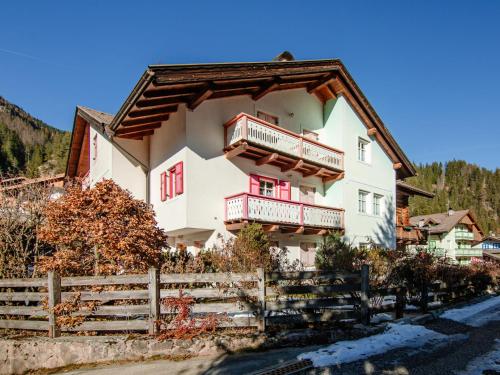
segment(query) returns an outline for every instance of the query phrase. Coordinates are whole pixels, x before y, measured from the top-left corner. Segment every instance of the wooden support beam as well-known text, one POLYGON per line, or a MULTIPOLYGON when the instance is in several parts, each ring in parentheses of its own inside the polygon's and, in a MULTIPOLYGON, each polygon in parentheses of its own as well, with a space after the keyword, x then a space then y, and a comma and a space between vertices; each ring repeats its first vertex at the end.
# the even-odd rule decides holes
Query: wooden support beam
POLYGON ((328 173, 328 170, 324 168, 321 168, 316 171, 311 172, 307 173, 303 173, 303 176, 304 178, 312 176, 320 176, 326 173, 328 173))
POLYGON ((307 87, 307 91, 310 93, 314 93, 314 92, 323 88, 327 86, 334 81, 335 77, 335 73, 332 73, 322 80, 318 80, 318 81, 312 84, 307 87))
POLYGON ((305 229, 304 226, 300 226, 296 228, 284 228, 280 231, 283 233, 292 234, 290 233, 296 234, 300 234, 304 233, 305 229))
POLYGON ((213 85, 208 84, 199 94, 197 94, 187 105, 189 109, 193 110, 198 106, 204 101, 210 98, 214 92, 213 85))
POLYGON ((164 114, 173 113, 177 111, 178 109, 178 105, 158 105, 160 106, 156 106, 143 109, 137 109, 131 110, 128 114, 128 118, 134 118, 159 114, 164 114))
POLYGON ((124 126, 129 126, 142 124, 158 122, 167 121, 169 118, 169 114, 161 114, 163 115, 145 116, 126 120, 122 121, 121 125, 124 126))
POLYGON ((266 164, 268 164, 278 159, 279 155, 280 154, 275 153, 271 153, 273 154, 268 155, 256 160, 256 165, 260 166, 266 164))
POLYGON ((123 128, 118 129, 115 131, 115 135, 117 136, 132 133, 136 133, 141 131, 152 130, 156 129, 161 127, 161 122, 155 122, 157 123, 153 123, 142 125, 140 125, 123 128))
POLYGON ((375 136, 377 134, 378 130, 375 128, 369 128, 367 131, 367 135, 370 136, 375 136))
POLYGON ((196 92, 196 88, 190 87, 175 87, 161 86, 157 88, 150 88, 143 93, 143 96, 146 98, 172 97, 184 95, 192 95, 196 92))
POLYGON ((226 159, 230 159, 235 157, 246 151, 248 147, 248 145, 246 142, 241 144, 235 148, 229 151, 225 154, 226 159))
POLYGON ((326 85, 323 90, 327 93, 328 97, 328 99, 335 99, 337 97, 334 91, 331 87, 330 85, 326 85))
POLYGON ((304 162, 302 159, 300 159, 296 162, 294 162, 283 167, 281 169, 282 172, 286 172, 299 169, 303 166, 304 162))
POLYGON ((402 167, 402 163, 398 162, 393 164, 393 168, 396 170, 400 169, 402 167))
POLYGON ((191 96, 187 95, 186 95, 182 97, 170 98, 154 98, 150 99, 142 98, 137 101, 135 105, 138 108, 156 107, 157 106, 166 105, 179 104, 186 103, 187 99, 191 96))
POLYGON ((279 78, 278 80, 277 78, 272 81, 264 85, 256 92, 251 96, 254 101, 258 100, 266 95, 279 87, 280 83, 279 78))
POLYGON ((280 227, 279 225, 274 225, 270 224, 272 225, 263 225, 263 228, 264 232, 275 232, 279 231, 280 227))
POLYGON ((149 136, 154 134, 154 130, 146 130, 148 131, 143 131, 126 134, 116 136, 119 138, 132 139, 141 139, 145 136, 149 136))
POLYGON ((246 221, 242 221, 244 222, 232 223, 226 223, 226 230, 231 231, 236 231, 240 230, 247 225, 248 225, 248 222, 246 221))
POLYGON ((343 171, 342 173, 336 174, 338 175, 324 177, 322 178, 323 182, 329 182, 336 181, 340 180, 344 178, 345 174, 343 171))

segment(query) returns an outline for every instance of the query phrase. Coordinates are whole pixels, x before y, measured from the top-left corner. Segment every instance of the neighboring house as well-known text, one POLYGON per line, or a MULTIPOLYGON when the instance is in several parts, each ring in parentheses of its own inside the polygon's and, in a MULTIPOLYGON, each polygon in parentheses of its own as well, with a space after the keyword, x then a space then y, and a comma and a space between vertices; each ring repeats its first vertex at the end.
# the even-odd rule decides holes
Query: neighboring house
POLYGON ((86 185, 91 186, 103 178, 110 178, 153 206, 159 223, 167 232, 173 245, 195 251, 218 243, 219 233, 228 239, 249 222, 261 222, 274 244, 289 249, 291 258, 298 258, 308 265, 313 262, 315 249, 329 230, 340 231, 353 245, 366 246, 374 243, 391 248, 395 248, 396 181, 415 175, 414 168, 340 60, 318 60, 182 65, 153 65, 147 69, 115 116, 83 107, 76 109, 67 176, 83 178, 86 185))
POLYGON ((0 197, 5 196, 9 198, 17 197, 21 194, 25 194, 32 187, 50 187, 50 199, 56 199, 61 196, 64 190, 63 188, 65 175, 63 174, 59 174, 52 176, 47 176, 36 178, 16 177, 0 179, 0 197))
POLYGON ((452 259, 462 264, 469 264, 472 258, 482 258, 482 250, 474 248, 472 245, 476 242, 481 239, 483 234, 472 213, 468 210, 463 210, 459 211, 449 210, 448 212, 417 216, 410 218, 410 223, 428 232, 427 246, 428 250, 439 256, 444 256, 452 259))
POLYGON ((396 186, 396 235, 397 247, 404 249, 409 246, 426 244, 426 232, 421 230, 417 225, 412 225, 410 221, 409 202, 409 197, 414 196, 420 196, 428 198, 433 198, 434 194, 419 188, 414 187, 403 181, 397 181, 396 186))
POLYGON ((474 249, 482 249, 483 258, 486 260, 493 261, 500 263, 500 237, 493 234, 491 234, 483 238, 479 241, 476 242, 473 246, 474 249))

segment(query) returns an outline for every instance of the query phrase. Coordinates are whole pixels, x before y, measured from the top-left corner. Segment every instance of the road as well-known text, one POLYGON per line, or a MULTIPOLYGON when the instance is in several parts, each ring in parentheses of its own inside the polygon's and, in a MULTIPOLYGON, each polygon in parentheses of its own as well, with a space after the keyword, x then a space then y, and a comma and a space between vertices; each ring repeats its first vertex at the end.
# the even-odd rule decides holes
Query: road
MULTIPOLYGON (((479 314, 475 320, 473 315, 472 320, 480 321, 481 317, 497 317, 481 326, 476 327, 446 319, 435 319, 423 324, 428 329, 446 335, 443 341, 410 349, 406 348, 395 349, 366 359, 325 368, 308 370, 306 374, 332 374, 355 375, 362 374, 373 375, 378 374, 411 375, 439 375, 452 374, 463 375, 500 374, 500 303, 479 314), (492 353, 493 359, 484 357, 492 353)), ((177 362, 164 360, 118 365, 112 365, 62 372, 67 375, 119 375, 180 374, 184 375, 247 374, 294 360, 301 353, 315 351, 323 348, 318 346, 313 347, 287 348, 258 353, 251 353, 210 357, 199 357, 177 362)))

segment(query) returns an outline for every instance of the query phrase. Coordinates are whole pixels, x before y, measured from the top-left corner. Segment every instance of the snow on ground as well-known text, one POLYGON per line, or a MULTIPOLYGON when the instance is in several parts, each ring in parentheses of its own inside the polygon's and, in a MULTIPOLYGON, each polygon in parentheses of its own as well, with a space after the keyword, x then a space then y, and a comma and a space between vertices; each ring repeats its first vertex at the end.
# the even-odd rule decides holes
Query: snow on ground
POLYGON ((390 321, 394 320, 394 319, 390 314, 384 313, 378 313, 380 314, 376 314, 371 317, 370 322, 373 324, 378 324, 378 323, 390 321))
POLYGON ((322 367, 351 362, 367 358, 371 356, 381 354, 393 349, 405 347, 420 347, 428 343, 432 343, 440 342, 449 338, 448 336, 436 332, 417 325, 406 325, 389 323, 386 332, 352 341, 341 341, 314 352, 303 353, 298 356, 299 360, 310 359, 316 367, 322 367))
POLYGON ((500 339, 497 338, 495 347, 493 351, 489 352, 482 356, 475 359, 468 363, 466 370, 462 372, 457 373, 456 375, 482 375, 484 370, 494 370, 500 373, 500 339))
POLYGON ((490 321, 496 320, 500 320, 500 296, 496 296, 488 299, 482 302, 467 306, 462 308, 452 309, 448 310, 439 317, 449 319, 475 327, 481 326, 490 321))

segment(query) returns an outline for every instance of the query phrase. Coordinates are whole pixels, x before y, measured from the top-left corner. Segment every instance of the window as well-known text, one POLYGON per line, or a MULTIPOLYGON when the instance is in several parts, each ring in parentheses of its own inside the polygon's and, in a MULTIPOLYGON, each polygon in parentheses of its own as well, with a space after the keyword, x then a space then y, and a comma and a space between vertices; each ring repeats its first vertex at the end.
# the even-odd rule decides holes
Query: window
POLYGON ((373 197, 373 215, 380 216, 381 214, 381 206, 383 197, 382 195, 374 194, 373 197))
POLYGON ((367 213, 367 198, 369 193, 365 191, 359 190, 358 193, 358 212, 361 213, 367 213))
POLYGON ((304 267, 311 267, 315 266, 316 247, 316 243, 312 242, 303 242, 301 243, 300 244, 300 260, 304 267))
POLYGON ((274 197, 275 193, 275 182, 272 180, 260 179, 259 182, 259 195, 270 197, 274 197))
POLYGON ((250 188, 249 190, 250 194, 259 195, 269 197, 275 197, 284 200, 291 200, 291 186, 289 181, 281 180, 276 179, 252 174, 250 177, 250 188))
POLYGON ((92 159, 93 160, 95 161, 97 158, 97 151, 98 153, 97 144, 97 134, 95 134, 93 138, 92 144, 93 148, 93 152, 92 159))
POLYGON ((261 111, 257 111, 257 118, 261 119, 265 121, 274 125, 279 125, 279 119, 277 116, 271 115, 267 113, 261 111))
POLYGON ((160 178, 160 197, 161 201, 165 201, 168 198, 172 198, 179 195, 183 194, 183 162, 179 162, 172 167, 166 172, 161 173, 160 178))
POLYGON ((436 249, 437 245, 435 240, 430 240, 429 243, 429 249, 433 250, 436 249))
POLYGON ((369 142, 361 138, 358 138, 358 160, 364 162, 368 162, 368 154, 367 156, 368 146, 369 142))

